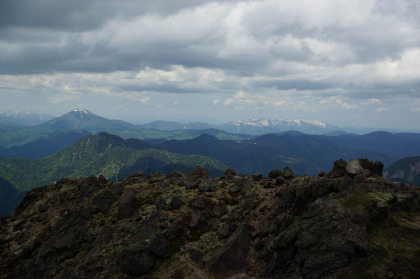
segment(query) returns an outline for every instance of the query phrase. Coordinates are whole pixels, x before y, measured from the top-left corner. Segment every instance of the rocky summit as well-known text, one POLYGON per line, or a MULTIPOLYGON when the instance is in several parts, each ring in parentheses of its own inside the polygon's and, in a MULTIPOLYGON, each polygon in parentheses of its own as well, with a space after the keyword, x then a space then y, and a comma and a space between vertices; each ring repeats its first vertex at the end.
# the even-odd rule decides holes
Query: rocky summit
POLYGON ((121 182, 111 182, 101 176, 78 179, 67 178, 29 192, 11 216, 3 216, 0 220, 0 278, 420 278, 420 200, 419 189, 399 182, 391 182, 382 177, 383 163, 361 159, 348 161, 337 160, 329 173, 321 172, 318 177, 296 177, 290 168, 271 171, 268 178, 258 174, 247 176, 239 174, 229 167, 220 178, 213 178, 201 166, 186 175, 176 171, 169 174, 154 172, 147 176, 138 171, 121 182))

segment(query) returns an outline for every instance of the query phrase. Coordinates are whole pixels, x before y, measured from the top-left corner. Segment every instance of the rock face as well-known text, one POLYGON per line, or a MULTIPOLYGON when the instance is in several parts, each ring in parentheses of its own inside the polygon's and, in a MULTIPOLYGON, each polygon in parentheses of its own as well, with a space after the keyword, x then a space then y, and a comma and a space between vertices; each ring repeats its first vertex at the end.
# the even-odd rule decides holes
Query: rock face
POLYGON ((336 161, 330 173, 315 177, 294 177, 292 169, 274 170, 268 178, 258 175, 244 176, 229 168, 221 178, 211 178, 207 171, 199 167, 189 174, 175 172, 168 175, 156 173, 144 178, 139 171, 122 182, 112 182, 94 177, 83 179, 63 179, 54 184, 35 189, 27 194, 12 216, 0 218, 0 271, 4 278, 396 278, 420 278, 420 200, 419 189, 400 183, 391 182, 381 177, 383 164, 365 159, 336 161))

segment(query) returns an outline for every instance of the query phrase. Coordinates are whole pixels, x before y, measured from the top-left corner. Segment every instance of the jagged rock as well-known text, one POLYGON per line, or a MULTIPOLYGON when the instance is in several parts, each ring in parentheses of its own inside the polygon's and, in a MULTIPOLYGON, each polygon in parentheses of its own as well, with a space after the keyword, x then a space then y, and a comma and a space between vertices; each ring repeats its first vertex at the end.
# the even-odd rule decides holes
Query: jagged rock
POLYGON ((185 204, 184 200, 179 196, 173 196, 169 204, 168 205, 167 209, 170 210, 178 210, 181 206, 185 204))
POLYGON ((97 177, 92 175, 87 178, 82 180, 83 181, 79 184, 80 196, 81 198, 88 197, 90 197, 93 192, 97 189, 104 188, 100 186, 104 186, 99 183, 97 177))
POLYGON ((119 219, 123 219, 131 217, 134 213, 138 206, 138 202, 137 200, 135 191, 129 188, 124 191, 121 197, 119 202, 118 213, 118 217, 119 219))
POLYGON ((106 213, 111 205, 118 199, 110 189, 106 188, 97 194, 93 199, 94 204, 96 205, 101 213, 106 214, 106 213))
POLYGON ((131 275, 136 276, 140 276, 146 274, 153 266, 155 261, 152 253, 148 251, 144 245, 140 245, 142 246, 135 247, 128 249, 124 249, 120 251, 118 261, 120 270, 125 273, 131 275))
POLYGON ((365 173, 366 176, 375 176, 382 177, 382 173, 384 166, 382 162, 376 161, 372 161, 368 159, 359 159, 358 161, 364 170, 368 172, 365 173))
POLYGON ((248 230, 246 225, 242 225, 228 240, 221 249, 218 250, 209 260, 208 265, 208 269, 211 274, 216 278, 226 278, 242 273, 246 272, 246 261, 247 253, 249 248, 250 238, 248 230))
POLYGON ((197 264, 200 268, 202 268, 204 267, 203 254, 198 250, 193 248, 189 248, 191 249, 188 249, 188 253, 192 261, 197 264))
MULTIPOLYGON (((35 189, 26 195, 13 217, 0 217, 0 268, 2 275, 8 278, 66 278, 74 275, 80 278, 147 278, 208 278, 250 277, 255 278, 346 278, 349 274, 355 278, 384 278, 393 274, 402 278, 416 278, 420 271, 418 256, 420 252, 420 228, 418 221, 420 214, 420 189, 400 183, 393 183, 379 176, 380 164, 359 159, 363 172, 353 177, 341 173, 319 177, 302 177, 286 179, 282 176, 271 178, 229 174, 228 178, 212 179, 208 176, 166 175, 155 173, 147 179, 129 179, 119 182, 95 183, 95 179, 62 179, 55 184, 35 189), (210 182, 214 185, 214 192, 179 187, 193 180, 196 186, 210 182), (49 205, 47 210, 42 209, 42 205, 49 205), (181 200, 189 206, 181 206, 181 200)), ((331 172, 344 171, 347 164, 331 172)))
POLYGON ((286 180, 282 177, 280 176, 276 178, 276 180, 275 185, 280 186, 286 183, 286 180))
POLYGON ((43 213, 48 211, 48 206, 44 204, 40 204, 38 207, 39 212, 42 212, 43 213))
POLYGON ((359 174, 364 174, 363 168, 358 160, 351 159, 347 164, 346 169, 346 174, 352 177, 353 177, 359 174))
POLYGON ((281 170, 275 169, 273 170, 271 170, 268 175, 268 177, 274 179, 280 176, 284 176, 284 174, 281 170))
POLYGON ((172 171, 169 175, 169 177, 176 178, 182 177, 183 175, 182 173, 176 170, 172 171))
POLYGON ((161 236, 156 236, 150 241, 149 248, 152 253, 157 256, 161 258, 164 258, 168 256, 169 246, 169 242, 165 237, 161 236))
POLYGON ((318 177, 326 177, 327 175, 327 173, 323 170, 321 170, 318 175, 318 177))
POLYGON ((166 210, 167 208, 167 204, 165 198, 163 196, 159 196, 156 200, 156 209, 159 210, 166 210))
POLYGON ((218 188, 218 184, 217 181, 212 180, 214 179, 208 178, 210 179, 203 180, 198 186, 198 190, 201 192, 214 192, 218 188))
POLYGON ((191 200, 191 207, 199 209, 205 209, 206 205, 204 197, 199 197, 193 200, 191 200))
POLYGON ((225 177, 232 176, 236 175, 236 173, 232 167, 228 167, 225 171, 223 175, 225 177))
POLYGON ((292 169, 287 166, 287 167, 284 168, 284 178, 286 179, 290 179, 295 178, 295 176, 292 170, 292 169))
POLYGON ((259 180, 263 179, 263 174, 259 173, 252 175, 253 180, 256 181, 261 181, 259 180))
POLYGON ((332 169, 329 174, 330 174, 331 177, 343 177, 346 173, 347 162, 345 160, 341 159, 336 161, 335 161, 332 169))
POLYGON ((144 172, 138 171, 136 172, 135 172, 128 176, 127 179, 139 178, 143 177, 144 174, 142 173, 144 172))
POLYGON ((211 177, 211 174, 206 170, 202 167, 200 166, 198 166, 187 175, 192 176, 203 178, 206 177, 211 177))

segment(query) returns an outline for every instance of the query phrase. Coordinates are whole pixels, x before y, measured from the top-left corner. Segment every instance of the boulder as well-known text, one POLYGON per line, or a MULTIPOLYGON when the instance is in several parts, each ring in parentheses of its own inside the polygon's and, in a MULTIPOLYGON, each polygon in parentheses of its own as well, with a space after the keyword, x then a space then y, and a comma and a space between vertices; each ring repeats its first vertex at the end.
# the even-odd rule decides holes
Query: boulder
POLYGON ((131 217, 134 213, 138 206, 138 202, 137 200, 135 191, 133 189, 129 188, 124 191, 120 199, 118 210, 118 219, 123 219, 131 217))
POLYGON ((106 213, 111 206, 116 200, 117 198, 112 191, 108 188, 106 188, 97 194, 93 199, 94 204, 96 205, 98 209, 101 213, 106 214, 106 213))
POLYGON ((360 163, 359 160, 352 159, 347 163, 346 170, 346 174, 350 176, 351 177, 353 177, 359 174, 364 174, 364 172, 363 168, 360 163))
POLYGON ((149 251, 147 249, 144 245, 140 246, 121 250, 119 254, 118 260, 118 264, 121 272, 131 275, 136 276, 140 276, 145 274, 149 272, 153 266, 155 261, 153 254, 149 251))
POLYGON ((382 162, 378 161, 372 161, 368 159, 359 159, 358 161, 364 170, 366 176, 375 176, 382 177, 382 173, 384 166, 382 162))
POLYGON ((199 193, 200 192, 213 192, 217 190, 218 186, 218 185, 217 181, 212 180, 214 179, 208 178, 210 179, 203 180, 198 186, 199 193))
POLYGON ((284 169, 284 178, 286 179, 290 179, 295 178, 295 176, 291 168, 287 166, 284 169))
POLYGON ((280 176, 284 176, 284 174, 281 170, 277 169, 273 169, 275 170, 271 170, 268 175, 269 178, 274 179, 280 176))
POLYGON ((228 278, 232 276, 246 272, 246 260, 250 242, 250 238, 248 230, 247 225, 243 224, 237 230, 218 251, 217 250, 209 260, 208 267, 209 272, 216 278, 228 278))
POLYGON ((184 200, 179 196, 175 195, 175 197, 174 195, 168 205, 167 209, 170 210, 177 210, 182 207, 181 206, 185 204, 184 200))
POLYGON ((340 160, 335 161, 332 169, 329 174, 332 177, 343 177, 346 173, 346 169, 347 163, 344 159, 340 159, 340 160))
POLYGON ((211 174, 206 170, 202 167, 200 166, 198 166, 188 174, 189 176, 202 177, 200 178, 205 177, 211 177, 211 174))

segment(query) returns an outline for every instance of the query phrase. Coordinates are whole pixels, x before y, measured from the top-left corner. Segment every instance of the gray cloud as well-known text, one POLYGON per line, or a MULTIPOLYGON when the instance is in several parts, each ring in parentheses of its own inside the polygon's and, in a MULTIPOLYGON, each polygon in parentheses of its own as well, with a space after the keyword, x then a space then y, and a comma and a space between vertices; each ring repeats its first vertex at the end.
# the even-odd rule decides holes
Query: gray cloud
POLYGON ((399 96, 415 99, 411 103, 416 105, 420 94, 420 36, 420 4, 417 0, 387 1, 278 1, 274 0, 256 1, 105 1, 1 0, 0 5, 0 87, 5 92, 31 92, 30 88, 42 91, 46 99, 57 103, 73 100, 81 101, 86 96, 103 96, 118 98, 127 94, 127 99, 138 100, 151 106, 158 105, 162 94, 200 96, 205 93, 206 101, 220 108, 232 108, 236 111, 263 111, 268 108, 288 108, 283 102, 300 99, 292 111, 313 111, 340 109, 351 111, 361 110, 368 105, 360 105, 361 100, 377 99, 384 103, 370 102, 371 109, 384 112, 395 103, 387 101, 399 96), (323 107, 318 105, 323 100, 323 107))

